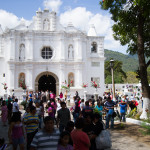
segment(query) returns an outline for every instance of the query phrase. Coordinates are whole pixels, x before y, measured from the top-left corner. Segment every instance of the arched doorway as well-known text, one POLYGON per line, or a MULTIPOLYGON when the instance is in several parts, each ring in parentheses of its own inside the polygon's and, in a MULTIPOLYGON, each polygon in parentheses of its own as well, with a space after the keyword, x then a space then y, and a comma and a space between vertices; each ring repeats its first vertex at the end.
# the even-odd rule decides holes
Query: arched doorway
POLYGON ((45 71, 47 72, 43 72, 38 75, 35 80, 35 90, 41 90, 39 91, 43 90, 44 91, 49 90, 53 91, 56 95, 57 97, 59 94, 59 80, 57 76, 58 75, 53 74, 55 73, 49 72, 45 71))
POLYGON ((51 75, 45 75, 41 76, 38 82, 38 90, 41 91, 46 91, 46 90, 54 92, 56 95, 56 82, 55 78, 51 75))

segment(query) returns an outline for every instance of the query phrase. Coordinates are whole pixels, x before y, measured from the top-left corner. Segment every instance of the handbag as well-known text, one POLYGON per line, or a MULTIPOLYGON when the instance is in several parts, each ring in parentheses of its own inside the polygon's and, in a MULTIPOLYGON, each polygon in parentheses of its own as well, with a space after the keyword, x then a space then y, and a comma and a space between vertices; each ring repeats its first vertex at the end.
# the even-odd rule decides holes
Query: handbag
POLYGON ((109 131, 107 130, 102 130, 100 134, 97 136, 95 140, 97 150, 98 149, 104 149, 111 148, 112 147, 111 136, 109 131))
POLYGON ((113 118, 114 116, 114 119, 117 115, 118 114, 114 111, 112 115, 113 118))

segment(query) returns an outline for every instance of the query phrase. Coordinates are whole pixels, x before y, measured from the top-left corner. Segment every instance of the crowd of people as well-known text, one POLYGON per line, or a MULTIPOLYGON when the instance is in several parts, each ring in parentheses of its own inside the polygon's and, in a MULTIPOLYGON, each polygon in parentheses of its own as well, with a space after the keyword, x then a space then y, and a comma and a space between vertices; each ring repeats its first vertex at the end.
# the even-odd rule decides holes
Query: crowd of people
MULTIPOLYGON (((17 150, 18 145, 21 150, 27 149, 28 150, 45 150, 49 149, 54 150, 97 150, 96 145, 95 138, 100 134, 102 130, 111 128, 112 130, 114 127, 115 107, 120 107, 120 121, 125 121, 125 116, 128 108, 130 107, 132 111, 132 109, 136 108, 138 104, 136 101, 132 100, 129 101, 125 95, 121 100, 113 101, 111 95, 108 94, 95 100, 93 95, 89 100, 85 101, 81 99, 77 91, 73 98, 74 104, 71 108, 67 107, 65 99, 66 99, 61 91, 58 99, 53 92, 46 91, 43 95, 39 92, 30 92, 27 97, 28 105, 26 108, 26 113, 22 114, 19 108, 18 101, 14 96, 13 103, 9 100, 6 104, 6 101, 2 101, 1 112, 1 118, 4 128, 7 124, 8 119, 9 128, 8 133, 9 143, 13 145, 13 150, 17 150), (107 119, 104 125, 103 119, 107 119), (26 142, 26 148, 24 147, 26 142)), ((0 149, 3 147, 4 150, 6 146, 3 138, 0 138, 0 149)))

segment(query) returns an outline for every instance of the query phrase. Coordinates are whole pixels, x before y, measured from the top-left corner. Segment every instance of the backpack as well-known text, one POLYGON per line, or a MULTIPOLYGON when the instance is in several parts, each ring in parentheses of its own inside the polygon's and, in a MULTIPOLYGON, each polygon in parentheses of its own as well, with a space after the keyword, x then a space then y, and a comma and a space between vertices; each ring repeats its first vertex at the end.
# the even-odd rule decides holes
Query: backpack
POLYGON ((103 122, 102 121, 104 130, 102 130, 100 134, 96 137, 95 141, 96 145, 96 147, 98 150, 101 149, 107 149, 112 147, 111 137, 110 133, 106 128, 105 130, 105 126, 103 122))

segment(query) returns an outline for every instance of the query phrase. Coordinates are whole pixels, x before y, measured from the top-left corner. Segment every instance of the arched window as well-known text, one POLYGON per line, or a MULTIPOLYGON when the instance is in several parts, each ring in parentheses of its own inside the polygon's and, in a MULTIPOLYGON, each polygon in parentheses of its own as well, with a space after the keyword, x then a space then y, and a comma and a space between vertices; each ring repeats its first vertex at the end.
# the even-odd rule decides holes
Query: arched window
POLYGON ((50 47, 44 47, 41 52, 41 55, 43 59, 51 59, 52 55, 53 57, 53 52, 50 47))
POLYGON ((97 53, 97 43, 96 42, 92 42, 91 47, 91 53, 97 53))
POLYGON ((19 51, 19 60, 21 61, 25 60, 25 45, 24 44, 20 44, 19 51))
POLYGON ((18 87, 20 87, 24 89, 26 89, 25 78, 25 73, 20 73, 19 76, 18 82, 19 80, 18 85, 18 87))
POLYGON ((72 72, 68 74, 68 85, 69 83, 72 88, 74 85, 74 74, 72 72))
POLYGON ((73 45, 69 45, 68 50, 68 59, 74 59, 74 52, 73 45))
POLYGON ((49 19, 45 19, 43 22, 43 29, 46 30, 50 30, 50 24, 49 19))

